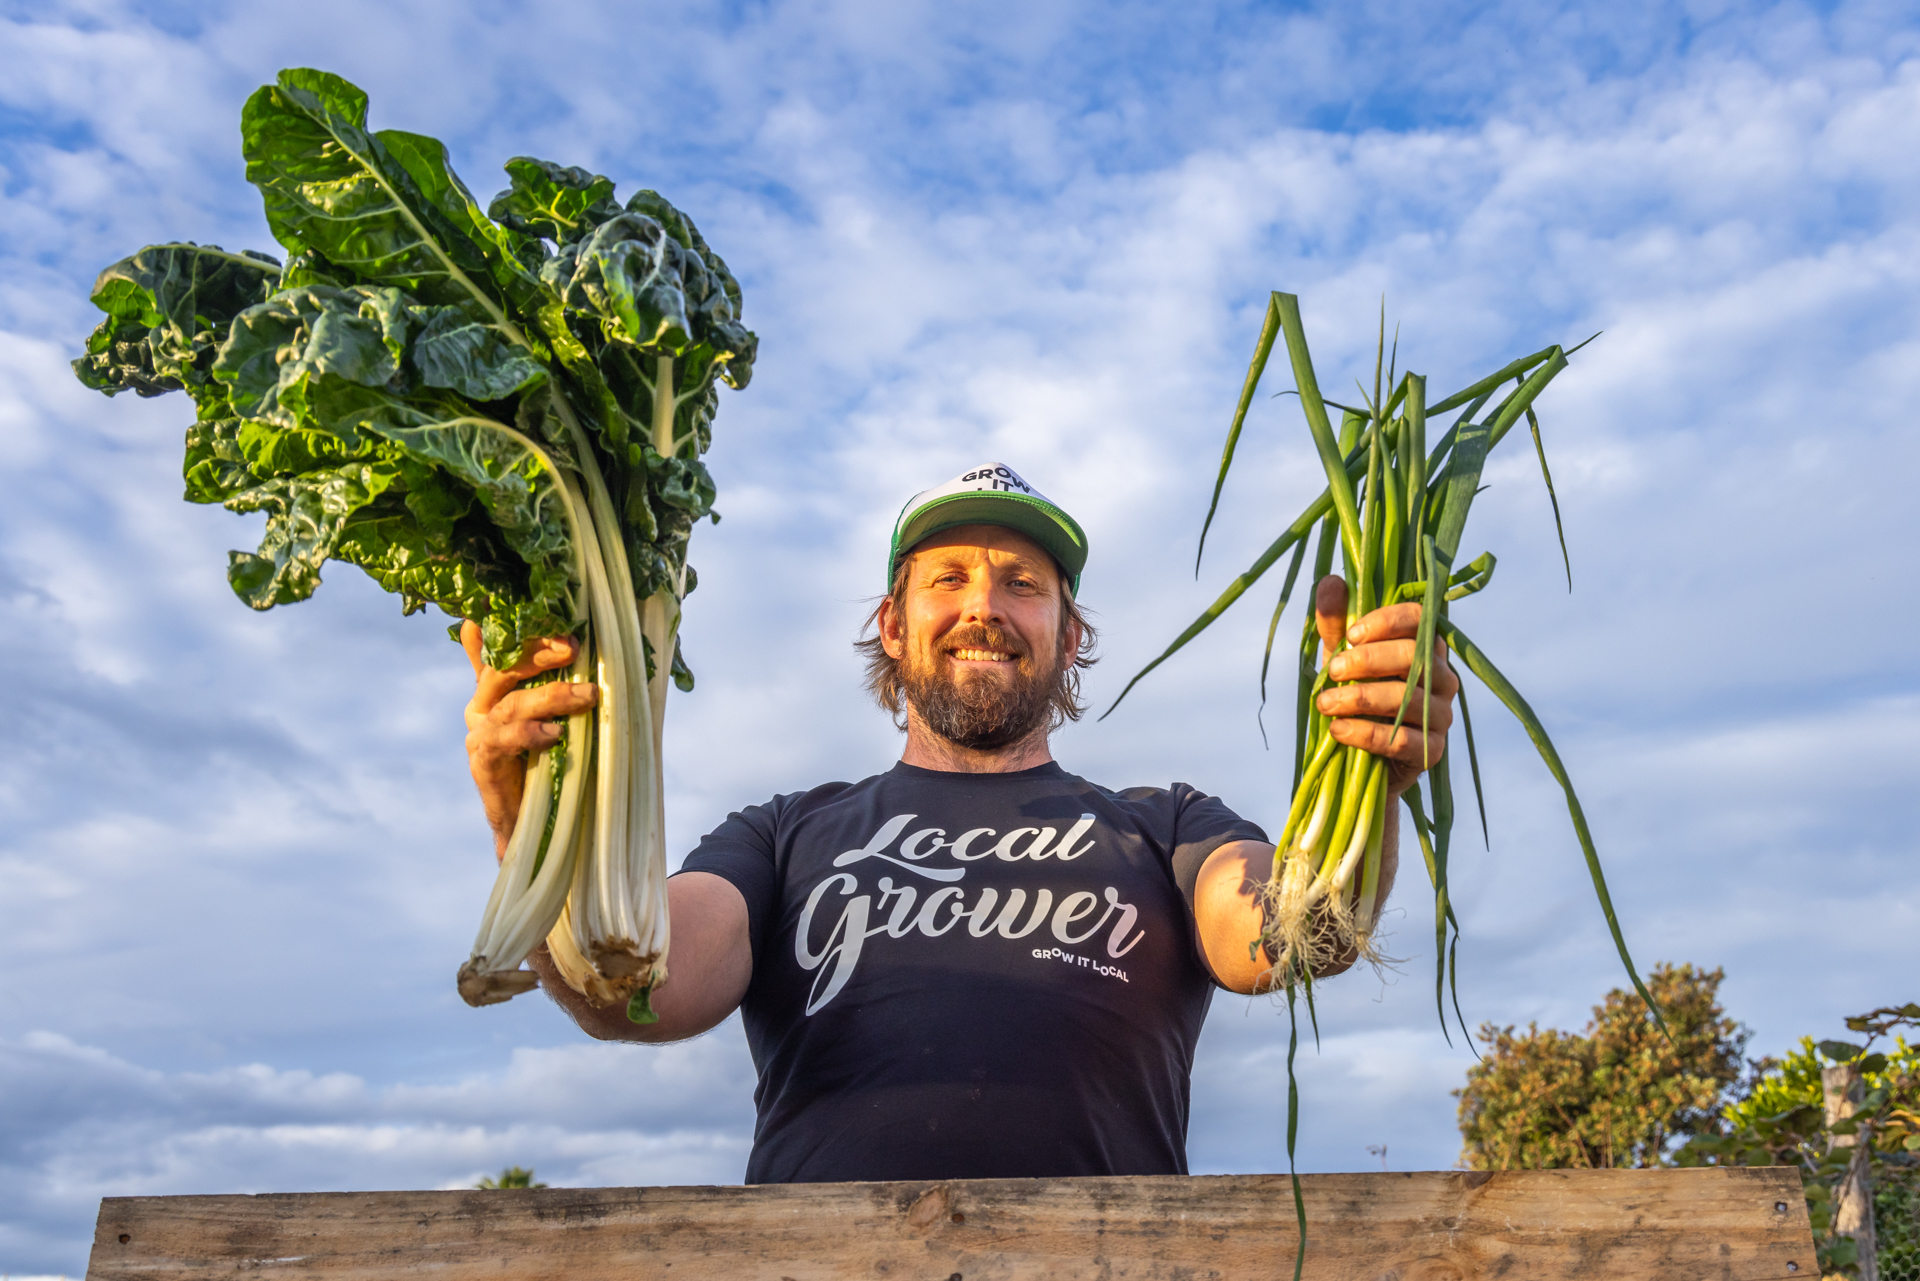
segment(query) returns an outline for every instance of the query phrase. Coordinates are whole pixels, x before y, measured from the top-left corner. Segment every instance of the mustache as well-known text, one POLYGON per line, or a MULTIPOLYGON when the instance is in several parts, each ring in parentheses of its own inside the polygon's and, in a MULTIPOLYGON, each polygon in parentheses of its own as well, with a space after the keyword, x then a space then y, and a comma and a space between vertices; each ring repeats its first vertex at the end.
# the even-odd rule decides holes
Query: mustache
POLYGON ((1045 723, 1057 674, 1006 630, 989 623, 960 624, 938 640, 924 659, 912 654, 900 668, 906 699, 919 713, 931 731, 939 737, 968 749, 990 749, 1007 745, 1045 723), (962 649, 990 650, 1015 656, 998 679, 939 666, 937 657, 962 649))
POLYGON ((1020 661, 1030 657, 1030 650, 1009 633, 993 625, 975 623, 958 625, 943 637, 938 647, 941 652, 949 654, 958 649, 988 650, 1011 654, 1020 661))

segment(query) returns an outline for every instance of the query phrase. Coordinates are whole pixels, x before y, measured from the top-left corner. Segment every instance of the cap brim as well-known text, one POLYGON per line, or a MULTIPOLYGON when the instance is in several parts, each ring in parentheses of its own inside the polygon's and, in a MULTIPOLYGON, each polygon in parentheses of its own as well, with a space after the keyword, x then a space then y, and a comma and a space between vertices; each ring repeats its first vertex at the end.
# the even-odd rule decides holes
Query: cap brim
POLYGON ((975 491, 943 496, 927 503, 900 529, 896 541, 894 563, 922 541, 948 529, 975 524, 1001 525, 1026 535, 1048 552, 1070 579, 1069 588, 1077 593, 1078 581, 1086 563, 1088 551, 1085 535, 1076 522, 1053 504, 1021 494, 991 491, 975 491))

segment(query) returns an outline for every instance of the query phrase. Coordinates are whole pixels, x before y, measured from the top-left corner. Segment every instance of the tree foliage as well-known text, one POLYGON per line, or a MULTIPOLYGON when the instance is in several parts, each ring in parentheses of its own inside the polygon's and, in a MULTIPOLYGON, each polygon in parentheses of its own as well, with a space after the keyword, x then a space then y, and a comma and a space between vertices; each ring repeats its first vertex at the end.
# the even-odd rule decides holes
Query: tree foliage
POLYGON ((1920 1026, 1920 1004, 1907 1004, 1846 1019, 1850 1031, 1868 1033, 1864 1043, 1802 1038, 1797 1051, 1778 1061, 1762 1060, 1742 1097, 1726 1109, 1721 1133, 1697 1135, 1675 1155, 1678 1165, 1794 1166, 1799 1171, 1824 1277, 1851 1277, 1859 1274, 1855 1241, 1834 1231, 1839 1196, 1853 1166, 1863 1162, 1878 1203, 1876 1216, 1890 1230, 1897 1218, 1909 1225, 1904 1231, 1884 1231, 1879 1260, 1882 1276, 1911 1275, 1920 1269, 1920 1243, 1911 1239, 1915 1200, 1920 1197, 1920 1051, 1898 1036, 1892 1048, 1876 1052, 1874 1042, 1895 1028, 1920 1026), (1827 1125, 1821 1071, 1827 1065, 1853 1064, 1864 1088, 1853 1117, 1827 1125), (1834 1136, 1855 1136, 1854 1145, 1834 1145, 1834 1136))
POLYGON ((1785 1058, 1755 1060, 1742 1078, 1742 1054, 1749 1036, 1716 1002, 1723 972, 1662 964, 1649 982, 1673 1036, 1663 1038, 1637 994, 1611 991, 1582 1033, 1483 1025, 1479 1034, 1490 1050, 1458 1092, 1465 1165, 1477 1169, 1649 1166, 1794 1166, 1802 1179, 1822 1277, 1841 1280, 1861 1275, 1856 1240, 1835 1230, 1842 1185, 1864 1167, 1881 1227, 1880 1276, 1920 1276, 1920 1050, 1895 1032, 1920 1026, 1920 1003, 1886 1007, 1844 1020, 1864 1041, 1803 1039, 1785 1058), (1858 1069, 1860 1094, 1853 1118, 1827 1124, 1822 1067, 1847 1064, 1858 1069))
POLYGON ((1727 1125, 1721 1115, 1743 1073, 1743 1052, 1750 1034, 1725 1014, 1716 997, 1725 972, 1664 963, 1655 968, 1648 985, 1666 1020, 1669 1036, 1662 1033, 1639 994, 1618 988, 1609 993, 1582 1033, 1483 1025, 1477 1034, 1489 1051, 1469 1072, 1466 1086, 1457 1092, 1464 1165, 1473 1169, 1642 1167, 1672 1165, 1674 1148, 1694 1136, 1720 1134, 1727 1125))
POLYGON ((547 1183, 535 1181, 533 1169, 514 1166, 504 1168, 499 1176, 485 1176, 474 1185, 477 1189, 486 1190, 547 1188, 547 1183))
MULTIPOLYGON (((1830 1062, 1860 1062, 1867 1092, 1886 1090, 1903 1148, 1909 1123, 1899 1120, 1899 1114, 1920 1108, 1920 1047, 1911 1046, 1902 1035, 1887 1051, 1857 1055, 1850 1044, 1828 1041, 1816 1044, 1812 1037, 1801 1037, 1797 1049, 1778 1061, 1770 1058, 1755 1061, 1755 1078, 1724 1114, 1736 1131, 1745 1130, 1804 1106, 1822 1108, 1821 1126, 1824 1135, 1824 1115, 1821 1070, 1830 1063, 1821 1050, 1831 1048, 1841 1051, 1830 1062)), ((1915 1149, 1920 1151, 1920 1138, 1915 1139, 1915 1149)))

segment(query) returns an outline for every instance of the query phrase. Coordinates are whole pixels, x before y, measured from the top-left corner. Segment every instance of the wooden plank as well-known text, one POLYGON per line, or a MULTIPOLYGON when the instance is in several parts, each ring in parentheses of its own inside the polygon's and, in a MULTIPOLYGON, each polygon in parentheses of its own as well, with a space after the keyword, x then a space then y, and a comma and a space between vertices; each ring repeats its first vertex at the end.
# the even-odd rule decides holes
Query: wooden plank
MULTIPOLYGON (((642 1278, 810 1281, 843 1278, 1079 1279, 1270 1278, 1290 1276, 1297 1236, 1287 1176, 1209 1176, 699 1187, 107 1198, 101 1203, 89 1281, 141 1281, 257 1274, 315 1281, 432 1277, 438 1281, 642 1278)), ((1308 1276, 1323 1281, 1450 1281, 1633 1278, 1639 1281, 1741 1281, 1816 1277, 1809 1223, 1795 1171, 1778 1168, 1314 1175, 1303 1178, 1309 1222, 1308 1276)))

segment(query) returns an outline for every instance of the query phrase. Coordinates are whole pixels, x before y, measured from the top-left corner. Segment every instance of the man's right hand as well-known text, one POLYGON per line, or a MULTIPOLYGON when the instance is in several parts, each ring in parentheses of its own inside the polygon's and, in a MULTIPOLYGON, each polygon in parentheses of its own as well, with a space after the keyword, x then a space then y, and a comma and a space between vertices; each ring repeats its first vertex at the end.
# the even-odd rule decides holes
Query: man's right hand
POLYGON ((534 643, 514 667, 501 672, 483 662, 481 628, 469 620, 462 625, 461 640, 475 672, 476 688, 465 710, 468 762, 496 843, 496 857, 503 856, 518 814, 524 789, 527 753, 551 747, 562 734, 560 721, 595 705, 598 689, 590 682, 554 682, 522 690, 519 683, 573 662, 576 643, 567 637, 545 638, 534 643))

